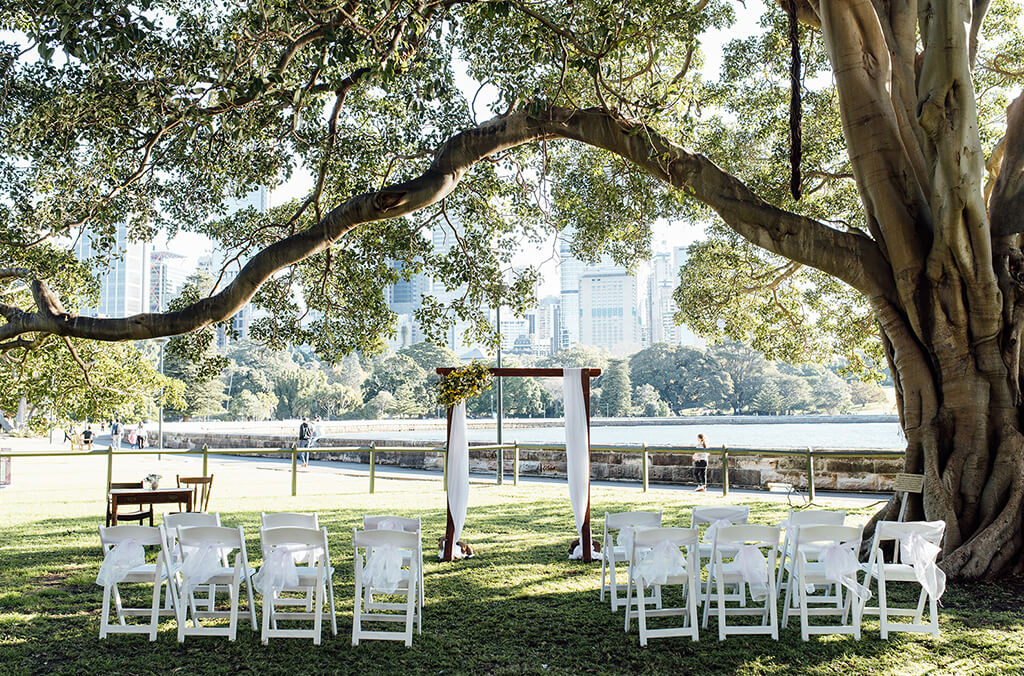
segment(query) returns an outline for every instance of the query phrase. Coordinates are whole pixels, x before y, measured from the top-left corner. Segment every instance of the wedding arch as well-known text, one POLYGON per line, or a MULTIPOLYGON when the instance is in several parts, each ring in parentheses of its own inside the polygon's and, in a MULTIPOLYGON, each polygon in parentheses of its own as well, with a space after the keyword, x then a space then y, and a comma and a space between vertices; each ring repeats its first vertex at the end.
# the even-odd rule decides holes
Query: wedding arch
MULTIPOLYGON (((592 560, 590 516, 590 381, 601 374, 601 368, 489 368, 489 373, 495 377, 563 377, 565 391, 566 469, 572 507, 584 563, 592 560)), ((465 402, 447 408, 446 462, 447 466, 447 523, 443 555, 443 561, 452 561, 454 546, 461 534, 465 522, 468 500, 468 447, 465 418, 465 402)), ((458 369, 442 366, 435 371, 443 377, 458 369)))

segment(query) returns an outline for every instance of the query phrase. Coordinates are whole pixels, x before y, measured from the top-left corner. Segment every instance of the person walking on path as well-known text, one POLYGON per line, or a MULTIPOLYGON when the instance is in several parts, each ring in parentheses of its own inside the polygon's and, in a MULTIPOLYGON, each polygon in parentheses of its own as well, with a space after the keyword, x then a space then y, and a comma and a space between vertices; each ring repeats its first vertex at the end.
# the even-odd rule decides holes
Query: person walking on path
POLYGON ((120 451, 121 447, 123 430, 119 419, 115 419, 111 425, 111 444, 115 450, 120 451))
POLYGON ((309 445, 310 448, 315 448, 322 434, 322 418, 318 416, 311 424, 311 437, 309 445))
POLYGON ((707 471, 710 454, 706 451, 707 445, 703 434, 697 434, 697 444, 698 452, 693 454, 694 472, 694 477, 697 484, 696 491, 706 491, 707 483, 707 471))
MULTIPOLYGON (((303 417, 299 429, 299 447, 305 449, 310 449, 313 435, 313 430, 306 417, 303 417)), ((309 451, 299 452, 299 457, 302 467, 308 467, 309 451)))
POLYGON ((142 421, 140 421, 135 431, 135 442, 138 450, 142 450, 147 444, 147 434, 142 421))

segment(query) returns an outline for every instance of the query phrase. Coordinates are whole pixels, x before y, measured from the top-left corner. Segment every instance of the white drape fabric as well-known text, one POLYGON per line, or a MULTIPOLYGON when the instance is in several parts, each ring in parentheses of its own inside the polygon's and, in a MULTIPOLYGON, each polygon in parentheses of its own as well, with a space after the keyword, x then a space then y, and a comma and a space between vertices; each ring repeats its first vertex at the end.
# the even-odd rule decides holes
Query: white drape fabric
POLYGON ((145 554, 143 546, 137 541, 133 539, 126 539, 116 545, 106 552, 104 560, 97 575, 96 584, 103 586, 121 583, 133 569, 145 564, 145 554))
POLYGON ((453 542, 459 542, 466 518, 469 492, 469 467, 465 401, 453 407, 451 428, 448 443, 448 472, 447 485, 448 505, 451 512, 454 528, 453 542))
POLYGON ((626 555, 632 557, 633 543, 638 528, 634 526, 627 526, 620 529, 617 538, 617 545, 625 550, 626 555))
POLYGON ((706 542, 714 542, 715 533, 720 528, 726 527, 734 525, 731 520, 723 518, 724 519, 719 519, 712 522, 705 531, 704 538, 706 542))
POLYGON ((860 571, 860 565, 854 553, 849 544, 844 543, 838 544, 834 543, 826 546, 823 550, 821 557, 825 578, 830 582, 842 584, 861 600, 866 600, 872 596, 869 589, 857 581, 857 576, 860 571))
POLYGON ((733 561, 738 572, 749 587, 751 598, 755 601, 764 601, 767 597, 769 574, 766 557, 757 545, 741 545, 733 561))
POLYGON ((946 574, 936 566, 936 559, 941 548, 918 533, 911 533, 907 538, 901 541, 901 558, 903 562, 912 565, 917 579, 922 586, 933 598, 938 599, 944 594, 946 579, 946 574))
POLYGON ((571 504, 575 520, 576 530, 582 540, 582 529, 586 513, 589 491, 589 444, 586 409, 584 399, 580 368, 565 368, 563 374, 565 424, 566 470, 571 504))
POLYGON ((314 561, 322 550, 321 547, 301 545, 275 545, 263 550, 264 561, 258 572, 253 577, 253 585, 260 593, 266 595, 271 594, 274 589, 296 588, 299 583, 297 562, 314 561))
POLYGON ((665 584, 670 576, 685 574, 685 558, 678 546, 669 541, 661 541, 639 554, 639 561, 635 563, 637 577, 645 587, 665 584))
POLYGON ((393 544, 388 543, 378 546, 374 546, 363 573, 366 584, 376 590, 389 594, 394 593, 397 589, 402 579, 402 571, 403 553, 401 549, 393 544))
POLYGON ((186 599, 191 590, 195 587, 205 583, 212 577, 222 572, 221 553, 220 548, 213 544, 204 544, 194 548, 190 547, 184 549, 187 553, 180 570, 184 583, 184 595, 186 599))

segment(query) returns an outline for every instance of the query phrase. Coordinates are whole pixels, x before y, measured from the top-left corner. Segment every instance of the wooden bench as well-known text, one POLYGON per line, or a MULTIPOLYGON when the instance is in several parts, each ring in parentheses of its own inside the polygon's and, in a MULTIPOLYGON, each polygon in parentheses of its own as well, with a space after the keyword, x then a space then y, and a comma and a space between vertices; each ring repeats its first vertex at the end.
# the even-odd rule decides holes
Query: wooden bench
POLYGON ((79 433, 70 434, 71 450, 73 451, 77 450, 84 451, 85 447, 84 441, 79 433))

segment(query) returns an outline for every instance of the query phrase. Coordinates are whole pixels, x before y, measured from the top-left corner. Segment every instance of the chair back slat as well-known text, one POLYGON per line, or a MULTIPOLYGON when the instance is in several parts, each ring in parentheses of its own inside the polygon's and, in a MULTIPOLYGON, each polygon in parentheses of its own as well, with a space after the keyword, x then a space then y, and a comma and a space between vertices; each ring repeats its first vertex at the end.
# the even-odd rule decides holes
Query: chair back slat
POLYGON ((363 516, 363 526, 365 530, 376 530, 380 529, 382 523, 391 522, 399 526, 402 531, 409 532, 421 532, 421 520, 417 518, 383 515, 376 515, 374 516, 363 516))
POLYGON ((277 513, 261 513, 261 527, 265 529, 286 527, 307 528, 318 530, 319 526, 318 513, 275 512, 277 513))
POLYGON ((202 512, 207 511, 210 495, 212 488, 213 474, 209 476, 187 477, 176 475, 177 483, 178 487, 188 487, 192 489, 193 495, 193 511, 202 512))
POLYGON ((628 512, 605 513, 605 524, 608 530, 620 530, 626 527, 657 527, 661 526, 662 516, 662 511, 632 511, 628 512))
POLYGON ((275 546, 292 544, 306 546, 324 546, 326 529, 321 530, 317 529, 296 527, 276 527, 261 529, 261 541, 263 545, 275 546))

